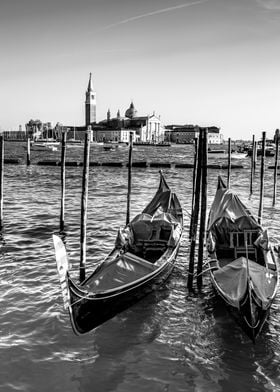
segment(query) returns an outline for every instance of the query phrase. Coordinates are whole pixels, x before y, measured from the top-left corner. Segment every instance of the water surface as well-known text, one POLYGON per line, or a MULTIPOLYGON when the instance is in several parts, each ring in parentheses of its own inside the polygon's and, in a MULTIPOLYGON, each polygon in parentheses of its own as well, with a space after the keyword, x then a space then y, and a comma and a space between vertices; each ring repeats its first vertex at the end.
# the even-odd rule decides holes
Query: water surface
MULTIPOLYGON (((4 227, 2 239, 0 271, 1 292, 0 303, 0 392, 19 391, 115 392, 148 391, 280 391, 279 294, 274 303, 269 322, 254 346, 230 317, 212 290, 208 276, 204 277, 202 294, 189 294, 187 288, 189 215, 191 204, 192 170, 173 167, 164 171, 168 182, 180 199, 184 210, 185 230, 175 269, 167 283, 156 293, 152 294, 87 335, 78 337, 73 334, 67 314, 64 310, 56 269, 51 233, 57 233, 59 229, 60 199, 60 167, 37 166, 36 162, 47 157, 42 153, 33 153, 31 167, 25 167, 25 153, 22 145, 10 142, 6 147, 6 157, 20 157, 21 165, 5 165, 4 192, 4 227)), ((125 223, 126 213, 127 168, 90 167, 87 237, 87 274, 108 253, 114 241, 117 229, 125 223)), ((78 279, 82 167, 66 167, 66 249, 72 265, 72 275, 78 279)), ((131 216, 140 212, 153 195, 159 180, 158 169, 144 169, 134 168, 132 174, 131 216)), ((135 160, 179 162, 192 162, 192 146, 175 146, 168 149, 136 149, 133 154, 135 160)), ((254 182, 254 195, 249 199, 249 162, 248 158, 241 161, 245 169, 232 170, 231 185, 256 215, 258 207, 259 165, 254 182)), ((279 202, 272 208, 272 170, 266 170, 263 220, 275 242, 279 242, 279 202)), ((91 150, 91 160, 127 160, 127 150, 108 152, 96 148, 91 150)), ((209 170, 209 184, 208 205, 212 203, 218 174, 227 175, 224 170, 209 170)), ((67 150, 67 159, 82 160, 82 149, 67 150)), ((226 163, 226 157, 208 158, 212 160, 226 163)), ((59 159, 59 152, 49 154, 48 158, 59 159)))

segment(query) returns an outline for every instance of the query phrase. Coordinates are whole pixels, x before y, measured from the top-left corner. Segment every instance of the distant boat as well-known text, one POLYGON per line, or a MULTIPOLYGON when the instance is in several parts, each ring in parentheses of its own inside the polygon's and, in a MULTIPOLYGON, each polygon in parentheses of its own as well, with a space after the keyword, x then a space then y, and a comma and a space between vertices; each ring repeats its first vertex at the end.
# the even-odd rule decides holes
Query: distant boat
POLYGON ((232 152, 231 154, 231 158, 234 159, 243 159, 247 157, 249 155, 246 153, 236 152, 232 152))
POLYGON ((39 151, 57 151, 59 146, 60 146, 60 142, 55 140, 56 139, 39 139, 35 141, 31 141, 31 143, 30 145, 32 150, 39 151))
POLYGON ((72 138, 68 140, 67 139, 67 144, 76 144, 74 145, 78 144, 82 144, 82 141, 81 140, 77 140, 77 139, 72 138))
POLYGON ((83 144, 81 140, 74 139, 70 139, 66 141, 67 148, 68 147, 83 147, 83 144))
MULTIPOLYGON (((273 157, 275 154, 276 147, 275 143, 268 141, 267 140, 265 147, 265 156, 268 157, 273 157)), ((257 155, 258 156, 262 154, 262 142, 258 142, 256 151, 257 155)), ((252 156, 253 152, 252 143, 248 148, 248 156, 252 156)))
POLYGON ((118 142, 112 142, 108 141, 110 142, 104 142, 103 145, 103 149, 107 151, 112 150, 113 150, 119 147, 119 146, 118 142))
POLYGON ((57 140, 53 138, 38 138, 40 139, 33 140, 32 139, 31 144, 41 144, 54 145, 58 145, 56 146, 60 145, 60 141, 57 140))
POLYGON ((117 147, 112 144, 104 144, 103 147, 104 150, 107 151, 113 150, 117 147))
MULTIPOLYGON (((265 156, 268 157, 273 157, 275 154, 275 147, 272 145, 267 145, 265 149, 265 156)), ((262 148, 263 147, 259 146, 257 148, 257 156, 260 156, 262 153, 262 148)), ((248 149, 248 156, 252 156, 253 151, 252 147, 248 149)))
POLYGON ((56 151, 58 150, 58 146, 45 144, 41 143, 33 143, 31 146, 31 150, 38 151, 56 151))
POLYGON ((222 149, 211 149, 209 146, 208 151, 208 153, 211 154, 223 154, 227 151, 226 150, 222 149))
POLYGON ((136 146, 154 147, 170 147, 171 145, 171 143, 165 142, 134 142, 133 144, 136 146))

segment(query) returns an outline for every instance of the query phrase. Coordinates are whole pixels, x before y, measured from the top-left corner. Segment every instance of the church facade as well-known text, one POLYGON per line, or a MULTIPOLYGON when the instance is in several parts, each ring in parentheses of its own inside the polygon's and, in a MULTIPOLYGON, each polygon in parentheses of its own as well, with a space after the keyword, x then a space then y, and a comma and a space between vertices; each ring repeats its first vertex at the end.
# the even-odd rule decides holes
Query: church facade
POLYGON ((139 116, 132 101, 130 105, 122 117, 119 109, 115 117, 112 117, 110 109, 107 110, 107 118, 97 123, 96 120, 96 94, 93 89, 92 82, 92 77, 90 73, 87 91, 86 90, 85 111, 85 125, 86 129, 90 127, 92 131, 92 140, 98 142, 129 142, 129 135, 132 131, 134 142, 153 143, 163 142, 165 130, 161 122, 160 116, 156 116, 154 112, 152 115, 139 116))

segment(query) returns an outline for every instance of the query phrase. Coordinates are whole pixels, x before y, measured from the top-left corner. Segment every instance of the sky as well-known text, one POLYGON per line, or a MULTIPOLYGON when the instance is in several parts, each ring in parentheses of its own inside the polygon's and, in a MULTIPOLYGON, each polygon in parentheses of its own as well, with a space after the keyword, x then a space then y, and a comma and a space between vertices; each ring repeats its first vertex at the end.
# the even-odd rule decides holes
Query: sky
POLYGON ((85 119, 84 101, 90 71, 97 98, 97 122, 105 119, 108 108, 114 117, 119 110, 122 116, 132 101, 139 115, 160 114, 163 124, 193 124, 219 127, 225 138, 250 140, 253 134, 260 139, 263 131, 271 138, 280 124, 280 0, 110 0, 1 0, 0 8, 0 130, 16 130, 32 119, 67 125, 84 125, 85 119))

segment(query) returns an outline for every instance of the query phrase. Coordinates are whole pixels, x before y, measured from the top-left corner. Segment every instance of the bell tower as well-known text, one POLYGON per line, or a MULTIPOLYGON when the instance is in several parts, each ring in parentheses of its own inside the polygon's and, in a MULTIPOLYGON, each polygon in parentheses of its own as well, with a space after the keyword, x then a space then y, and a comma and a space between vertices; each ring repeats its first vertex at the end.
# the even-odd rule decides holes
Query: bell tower
POLYGON ((85 109, 85 123, 86 127, 91 124, 96 122, 96 94, 93 89, 92 84, 92 74, 90 73, 87 91, 86 90, 85 109))

